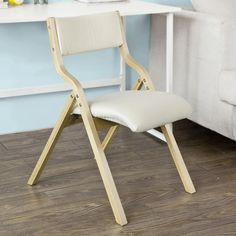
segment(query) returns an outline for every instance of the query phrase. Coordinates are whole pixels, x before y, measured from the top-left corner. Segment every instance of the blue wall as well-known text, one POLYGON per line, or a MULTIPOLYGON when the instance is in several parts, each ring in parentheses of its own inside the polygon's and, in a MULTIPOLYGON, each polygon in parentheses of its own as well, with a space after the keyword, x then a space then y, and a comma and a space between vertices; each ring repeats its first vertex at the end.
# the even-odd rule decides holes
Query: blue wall
MULTIPOLYGON (((55 72, 52 62, 45 23, 25 23, 23 24, 4 24, 0 25, 0 35, 1 39, 0 50, 0 63, 1 67, 0 89, 9 89, 54 84, 62 82, 55 72)), ((66 100, 67 93, 55 93, 53 94, 41 95, 4 99, 0 99, 0 134, 45 128, 53 126, 66 100)), ((75 75, 82 80, 87 80, 116 77, 119 73, 119 58, 116 50, 107 50, 103 52, 92 53, 75 58, 67 58, 66 61, 75 75)), ((148 68, 149 35, 150 33, 150 16, 140 16, 136 17, 127 17, 127 39, 131 54, 141 63, 148 68)), ((153 0, 153 2, 157 2, 176 5, 189 5, 189 0, 167 0, 153 0)), ((88 90, 87 93, 89 97, 113 90, 118 89, 114 87, 105 89, 94 90, 88 90)), ((129 78, 136 78, 135 74, 128 69, 127 74, 129 78)))

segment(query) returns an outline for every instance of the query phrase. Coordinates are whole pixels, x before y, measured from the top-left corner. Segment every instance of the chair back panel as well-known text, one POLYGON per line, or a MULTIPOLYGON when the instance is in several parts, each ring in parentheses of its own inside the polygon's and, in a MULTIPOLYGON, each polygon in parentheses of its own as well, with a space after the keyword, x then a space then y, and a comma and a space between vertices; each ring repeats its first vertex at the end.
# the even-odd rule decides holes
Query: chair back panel
POLYGON ((70 55, 90 51, 98 50, 107 48, 118 47, 123 44, 123 39, 122 34, 120 17, 118 12, 109 12, 107 13, 81 16, 77 17, 65 18, 55 18, 56 22, 57 34, 58 34, 59 44, 62 55, 70 55))

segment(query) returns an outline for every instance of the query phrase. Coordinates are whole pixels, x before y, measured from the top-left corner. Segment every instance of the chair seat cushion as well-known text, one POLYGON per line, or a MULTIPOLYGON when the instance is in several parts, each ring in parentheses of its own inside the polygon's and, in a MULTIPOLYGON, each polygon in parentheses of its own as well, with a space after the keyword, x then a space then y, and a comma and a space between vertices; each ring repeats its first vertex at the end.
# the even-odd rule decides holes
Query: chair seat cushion
MULTIPOLYGON (((154 91, 126 91, 122 92, 117 92, 101 96, 97 98, 89 103, 92 115, 95 117, 114 122, 125 126, 129 128, 134 132, 142 132, 182 119, 186 118, 190 115, 192 110, 190 106, 184 99, 180 97, 175 95, 162 92, 154 91)), ((73 114, 80 114, 79 108, 75 108, 73 114)))

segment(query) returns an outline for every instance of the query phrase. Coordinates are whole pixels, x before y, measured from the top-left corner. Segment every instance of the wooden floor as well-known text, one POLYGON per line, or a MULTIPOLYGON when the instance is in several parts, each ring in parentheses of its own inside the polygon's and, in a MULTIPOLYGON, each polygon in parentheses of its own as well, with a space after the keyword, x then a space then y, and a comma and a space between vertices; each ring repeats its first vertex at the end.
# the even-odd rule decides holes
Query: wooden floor
POLYGON ((198 193, 191 195, 185 193, 167 148, 166 144, 153 138, 147 134, 135 134, 124 128, 120 129, 113 143, 107 151, 107 156, 129 223, 128 225, 122 228, 116 224, 91 151, 86 134, 82 126, 74 126, 65 130, 38 184, 32 187, 26 185, 27 180, 36 162, 49 135, 50 130, 0 136, 0 236, 10 235, 57 235, 107 235, 111 236, 120 235, 164 235, 168 236, 181 235, 196 236, 236 235, 236 143, 215 133, 188 121, 183 121, 175 124, 175 134, 198 193))

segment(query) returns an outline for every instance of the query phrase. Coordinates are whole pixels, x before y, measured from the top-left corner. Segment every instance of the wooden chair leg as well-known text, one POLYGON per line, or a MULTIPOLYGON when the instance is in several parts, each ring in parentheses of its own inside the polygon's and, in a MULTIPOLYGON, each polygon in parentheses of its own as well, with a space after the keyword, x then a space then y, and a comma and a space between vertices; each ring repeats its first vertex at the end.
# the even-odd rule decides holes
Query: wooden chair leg
POLYGON ((119 126, 120 125, 116 125, 116 126, 111 127, 109 130, 102 143, 102 147, 104 151, 105 151, 108 146, 110 143, 112 139, 112 138, 115 134, 116 133, 119 126))
MULTIPOLYGON (((116 133, 118 128, 119 128, 119 125, 117 125, 110 127, 109 130, 101 144, 104 151, 104 153, 110 143, 112 139, 112 138, 115 134, 116 133)), ((94 158, 95 160, 95 155, 94 158)))
POLYGON ((66 125, 66 123, 71 114, 70 114, 72 109, 75 103, 75 100, 72 94, 66 104, 64 109, 52 132, 46 145, 29 179, 28 182, 29 185, 35 185, 40 176, 44 168, 45 167, 50 155, 52 152, 61 133, 66 125))
POLYGON ((90 141, 97 164, 101 175, 108 197, 110 203, 117 223, 123 226, 127 224, 127 220, 124 212, 123 207, 114 182, 108 163, 101 143, 92 117, 88 109, 82 107, 81 112, 85 127, 90 141))
POLYGON ((162 131, 164 134, 167 141, 168 146, 174 161, 179 174, 185 189, 185 191, 192 194, 196 192, 195 188, 193 184, 190 176, 187 169, 181 154, 175 139, 170 127, 167 125, 161 127, 162 131))
POLYGON ((115 216, 116 222, 122 226, 127 224, 127 220, 124 211, 123 207, 114 182, 109 166, 103 150, 101 149, 101 145, 97 146, 96 151, 97 153, 95 158, 104 184, 113 212, 114 216, 115 216))

